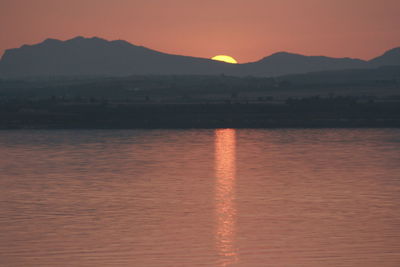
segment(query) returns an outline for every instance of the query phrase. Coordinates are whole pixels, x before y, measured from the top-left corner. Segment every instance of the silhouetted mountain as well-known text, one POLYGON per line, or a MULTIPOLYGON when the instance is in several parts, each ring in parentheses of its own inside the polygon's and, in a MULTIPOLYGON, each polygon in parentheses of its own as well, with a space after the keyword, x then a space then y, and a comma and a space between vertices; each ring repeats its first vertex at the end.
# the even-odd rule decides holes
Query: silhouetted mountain
POLYGON ((383 55, 373 59, 369 62, 374 66, 378 66, 395 65, 400 65, 400 47, 389 50, 383 54, 383 55))
POLYGON ((90 75, 99 76, 103 75, 118 76, 122 76, 136 74, 213 74, 217 73, 225 68, 230 68, 232 65, 207 59, 173 55, 162 53, 143 47, 133 45, 125 41, 120 40, 114 41, 107 41, 96 37, 90 38, 77 37, 71 40, 63 41, 48 39, 39 44, 30 46, 25 45, 20 48, 7 50, 4 55, 0 63, 0 75, 7 77, 57 76, 85 76, 90 75))
POLYGON ((334 70, 370 68, 386 65, 400 65, 400 48, 391 50, 380 57, 376 58, 369 62, 357 59, 345 58, 332 58, 320 56, 305 56, 283 52, 277 53, 256 62, 235 65, 214 61, 209 59, 167 54, 149 49, 141 46, 136 46, 122 40, 110 41, 98 38, 91 38, 78 37, 65 41, 48 39, 37 45, 25 45, 20 48, 7 50, 0 61, 0 77, 13 78, 47 76, 119 76, 157 74, 182 75, 186 74, 207 75, 217 75, 222 74, 240 76, 250 75, 255 76, 277 76, 289 74, 334 70))
POLYGON ((307 56, 283 52, 278 52, 257 62, 244 64, 241 72, 247 75, 262 76, 276 76, 295 73, 305 73, 318 71, 333 70, 346 69, 363 68, 367 67, 366 62, 358 59, 344 58, 332 58, 320 56, 307 56))

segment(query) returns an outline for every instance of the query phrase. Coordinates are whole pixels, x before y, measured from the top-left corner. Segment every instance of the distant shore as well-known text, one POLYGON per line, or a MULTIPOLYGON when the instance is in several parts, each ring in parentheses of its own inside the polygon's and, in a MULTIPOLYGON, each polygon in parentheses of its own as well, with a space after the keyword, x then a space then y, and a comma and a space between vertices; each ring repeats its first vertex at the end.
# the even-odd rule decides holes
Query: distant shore
POLYGON ((223 128, 400 128, 400 106, 397 102, 389 103, 366 103, 360 104, 354 103, 347 99, 331 101, 312 100, 306 101, 294 101, 283 104, 154 104, 129 105, 93 104, 50 105, 45 108, 22 107, 18 108, 3 108, 0 112, 0 129, 152 129, 223 128))
POLYGON ((400 84, 398 79, 399 67, 393 67, 364 71, 354 71, 318 73, 290 77, 270 78, 215 76, 142 76, 103 78, 18 80, 0 80, 0 129, 148 129, 163 128, 167 129, 192 128, 343 128, 400 128, 400 84))

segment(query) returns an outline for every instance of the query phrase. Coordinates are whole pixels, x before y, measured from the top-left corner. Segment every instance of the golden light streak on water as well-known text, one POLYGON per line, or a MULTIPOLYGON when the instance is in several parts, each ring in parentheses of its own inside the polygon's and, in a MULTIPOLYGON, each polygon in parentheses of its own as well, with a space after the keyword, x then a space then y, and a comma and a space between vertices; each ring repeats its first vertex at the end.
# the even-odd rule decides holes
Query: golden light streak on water
POLYGON ((227 266, 238 261, 238 259, 235 244, 235 232, 236 210, 235 204, 236 154, 235 155, 236 138, 234 129, 222 129, 220 130, 216 130, 215 142, 216 160, 215 165, 216 179, 216 192, 215 196, 216 210, 217 232, 216 233, 217 249, 220 256, 220 266, 227 266))

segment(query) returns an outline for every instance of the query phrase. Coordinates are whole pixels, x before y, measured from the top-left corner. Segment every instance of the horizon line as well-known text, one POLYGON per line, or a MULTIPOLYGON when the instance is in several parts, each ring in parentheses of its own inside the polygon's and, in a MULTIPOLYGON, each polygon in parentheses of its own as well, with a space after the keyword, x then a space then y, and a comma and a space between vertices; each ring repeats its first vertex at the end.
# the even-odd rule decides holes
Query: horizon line
MULTIPOLYGON (((72 38, 64 39, 59 39, 50 37, 43 40, 43 41, 31 44, 23 44, 18 47, 10 48, 4 50, 0 50, 0 61, 2 60, 5 53, 9 50, 20 49, 26 46, 36 46, 41 44, 49 40, 59 41, 64 43, 70 41, 77 39, 85 39, 83 40, 98 39, 104 41, 111 42, 122 41, 134 46, 138 47, 142 47, 150 50, 165 54, 171 55, 188 57, 204 59, 212 60, 212 56, 213 57, 219 54, 217 53, 209 57, 210 58, 204 57, 187 55, 171 53, 162 51, 145 46, 136 44, 123 39, 118 39, 110 40, 102 37, 94 36, 89 37, 82 35, 78 35, 72 38)), ((318 54, 302 54, 298 52, 284 51, 282 50, 274 52, 255 61, 242 62, 238 62, 237 65, 244 64, 255 63, 263 60, 274 55, 281 54, 286 54, 302 56, 309 57, 325 57, 335 59, 350 59, 359 60, 367 62, 376 58, 384 54, 389 51, 400 47, 400 45, 395 47, 389 48, 384 51, 380 54, 373 57, 369 59, 364 59, 356 57, 336 57, 318 54)), ((228 55, 234 58, 236 56, 228 55)))

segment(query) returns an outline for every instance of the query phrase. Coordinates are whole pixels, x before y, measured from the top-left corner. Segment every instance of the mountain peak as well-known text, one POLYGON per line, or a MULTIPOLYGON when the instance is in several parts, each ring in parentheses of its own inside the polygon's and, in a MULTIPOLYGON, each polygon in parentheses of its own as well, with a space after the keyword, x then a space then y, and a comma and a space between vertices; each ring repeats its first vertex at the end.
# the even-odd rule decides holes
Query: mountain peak
POLYGON ((396 48, 391 49, 384 53, 384 55, 395 55, 400 54, 400 47, 396 47, 396 48))
POLYGON ((288 52, 284 51, 282 51, 274 53, 269 56, 265 57, 259 61, 277 60, 281 60, 281 59, 285 60, 293 58, 305 57, 305 56, 298 54, 288 52))
POLYGON ((65 43, 74 43, 91 42, 89 41, 98 42, 110 42, 106 40, 98 37, 94 37, 88 38, 82 36, 78 36, 76 37, 65 41, 65 43))
POLYGON ((76 37, 75 37, 71 39, 67 40, 68 41, 79 41, 88 39, 82 36, 78 36, 76 37))
POLYGON ((280 51, 275 53, 274 53, 270 56, 298 56, 301 54, 297 54, 284 51, 280 51))
POLYGON ((387 51, 382 55, 371 60, 370 63, 376 66, 391 65, 400 65, 400 47, 396 47, 387 51))

